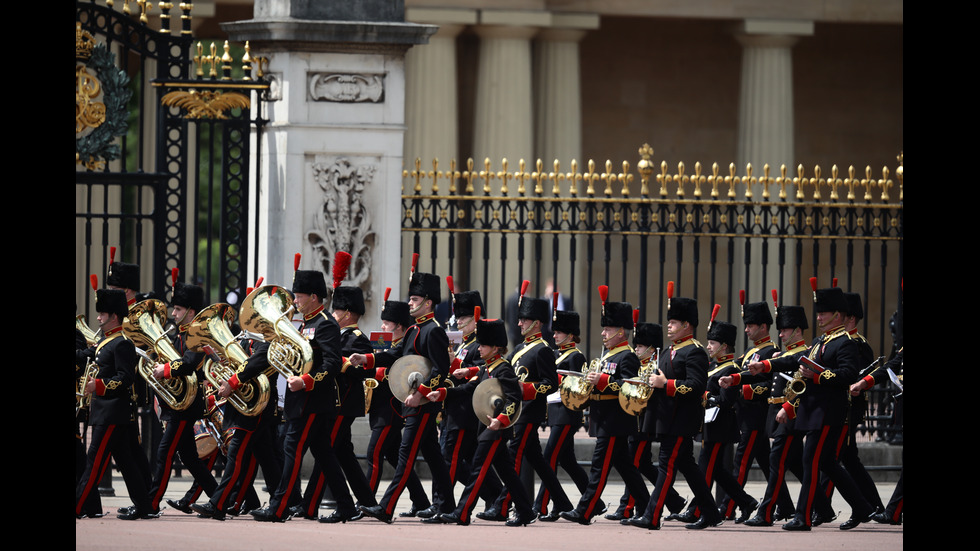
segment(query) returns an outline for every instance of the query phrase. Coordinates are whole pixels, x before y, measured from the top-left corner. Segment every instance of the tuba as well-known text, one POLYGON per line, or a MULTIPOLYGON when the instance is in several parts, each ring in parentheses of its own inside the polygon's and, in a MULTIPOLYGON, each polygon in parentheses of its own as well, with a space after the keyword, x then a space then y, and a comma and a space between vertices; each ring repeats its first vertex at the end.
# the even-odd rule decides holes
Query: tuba
POLYGON ((659 358, 659 348, 655 354, 646 365, 641 367, 635 380, 627 380, 622 383, 619 394, 619 404, 625 412, 634 415, 639 415, 646 407, 653 392, 653 387, 646 383, 652 374, 656 372, 659 358))
MULTIPOLYGON (((204 351, 205 346, 214 349, 220 357, 220 361, 216 361, 209 357, 204 364, 204 375, 213 386, 218 387, 242 369, 248 359, 248 355, 232 334, 231 325, 235 320, 236 312, 229 304, 217 303, 206 308, 197 314, 187 329, 187 347, 195 351, 204 351)), ((242 385, 227 398, 228 403, 245 416, 255 416, 261 413, 267 404, 270 396, 270 383, 266 374, 259 374, 254 380, 242 385)))
POLYGON ((76 317, 76 329, 80 331, 84 337, 88 346, 93 346, 98 343, 101 337, 101 328, 98 333, 87 324, 85 315, 79 314, 76 317))
MULTIPOLYGON (((171 362, 179 360, 181 356, 172 345, 163 329, 163 325, 166 321, 166 307, 163 302, 155 299, 151 299, 136 303, 122 323, 124 335, 138 346, 154 352, 161 362, 171 362)), ((198 385, 196 374, 192 373, 184 377, 176 377, 169 379, 157 379, 152 375, 153 363, 144 356, 137 366, 137 371, 155 393, 172 409, 180 411, 188 408, 196 398, 198 385)))
POLYGON ((586 377, 589 373, 599 372, 601 368, 600 360, 597 358, 591 361, 587 369, 582 372, 581 376, 566 374, 562 380, 559 386, 560 397, 563 404, 570 410, 578 412, 584 410, 590 398, 594 385, 587 382, 586 377))
POLYGON ((244 300, 240 310, 239 321, 242 329, 251 333, 261 334, 268 345, 268 360, 273 368, 285 377, 304 375, 311 370, 313 362, 313 351, 307 339, 302 336, 292 324, 291 318, 293 295, 284 287, 273 285, 267 285, 254 289, 244 300))

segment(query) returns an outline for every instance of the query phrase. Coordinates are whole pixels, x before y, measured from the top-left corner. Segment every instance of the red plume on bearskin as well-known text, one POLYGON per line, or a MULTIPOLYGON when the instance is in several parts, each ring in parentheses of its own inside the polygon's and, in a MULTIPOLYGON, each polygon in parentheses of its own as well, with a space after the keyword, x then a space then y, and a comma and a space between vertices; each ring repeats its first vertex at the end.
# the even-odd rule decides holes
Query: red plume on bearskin
POLYGON ((557 291, 553 293, 553 304, 552 308, 553 314, 552 318, 555 322, 557 319, 557 311, 559 298, 559 294, 557 291))
POLYGON ((813 293, 813 299, 815 303, 817 300, 816 291, 817 293, 817 277, 813 276, 815 277, 810 277, 809 279, 813 293))
POLYGON ((333 267, 333 288, 335 289, 340 286, 340 285, 346 277, 348 269, 350 265, 352 257, 350 253, 343 251, 338 251, 335 255, 333 267))
POLYGON ((179 268, 177 267, 173 267, 171 271, 171 283, 172 287, 175 287, 177 280, 178 282, 179 272, 179 268))
POLYGON ((608 285, 598 285, 598 290, 600 297, 602 306, 601 311, 602 315, 605 315, 605 304, 607 300, 609 290, 608 285))
POLYGON ((740 312, 740 316, 741 314, 744 318, 744 306, 746 302, 746 293, 744 289, 739 290, 740 312))
POLYGON ((772 289, 771 292, 773 300, 774 310, 778 315, 778 294, 776 289, 772 289))
POLYGON ((90 283, 93 289, 93 291, 97 291, 98 289, 98 276, 95 274, 91 274, 90 277, 90 283))
POLYGON ((114 263, 114 259, 116 252, 116 247, 111 245, 110 250, 110 260, 109 264, 110 264, 114 263))
POLYGON ((295 253, 294 258, 294 272, 298 270, 300 265, 301 259, 301 253, 295 253))
POLYGON ((667 309, 670 310, 670 302, 673 297, 674 293, 674 281, 668 281, 667 286, 667 309))
POLYGON ((832 280, 832 287, 838 287, 838 278, 834 277, 832 280))
POLYGON ((716 317, 720 310, 721 306, 720 304, 715 304, 712 309, 712 311, 709 322, 707 328, 709 332, 710 330, 716 318, 716 317))
POLYGON ((473 318, 474 316, 474 322, 478 322, 480 320, 481 314, 481 307, 479 306, 475 306, 474 309, 474 313, 473 318))
POLYGON ((392 289, 390 287, 386 287, 384 295, 384 302, 387 302, 391 293, 392 289))
POLYGON ((639 308, 637 308, 633 310, 633 321, 634 329, 638 323, 640 311, 639 308))
POLYGON ((530 282, 529 280, 523 280, 521 287, 518 303, 518 306, 520 306, 522 302, 524 296, 529 286, 530 282))
POLYGON ((450 294, 455 294, 453 277, 450 275, 446 277, 447 284, 450 294))

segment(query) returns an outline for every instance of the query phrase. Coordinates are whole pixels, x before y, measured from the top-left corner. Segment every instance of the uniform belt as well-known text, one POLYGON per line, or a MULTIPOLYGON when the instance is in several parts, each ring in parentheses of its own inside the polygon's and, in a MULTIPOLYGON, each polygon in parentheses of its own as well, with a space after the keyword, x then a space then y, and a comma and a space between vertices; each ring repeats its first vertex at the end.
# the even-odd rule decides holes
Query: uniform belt
POLYGON ((769 404, 776 405, 781 404, 786 402, 786 398, 784 397, 777 397, 775 398, 769 398, 768 401, 769 404))
POLYGON ((617 395, 592 394, 590 394, 590 400, 599 401, 605 400, 618 399, 617 395))

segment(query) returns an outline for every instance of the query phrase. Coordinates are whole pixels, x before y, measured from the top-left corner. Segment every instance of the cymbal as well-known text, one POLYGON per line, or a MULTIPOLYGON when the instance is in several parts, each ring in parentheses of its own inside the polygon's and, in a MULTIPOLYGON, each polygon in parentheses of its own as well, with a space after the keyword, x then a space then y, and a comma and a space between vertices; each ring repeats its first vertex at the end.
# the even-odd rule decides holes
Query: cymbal
POLYGON ((403 403, 408 396, 417 389, 419 384, 428 382, 433 368, 432 362, 423 356, 415 355, 407 355, 397 359, 388 371, 388 378, 391 391, 394 396, 403 403))
MULTIPOLYGON (((490 422, 490 417, 495 417, 500 414, 505 404, 506 400, 501 383, 499 379, 486 379, 480 383, 474 391, 472 402, 474 411, 477 417, 484 425, 489 426, 490 422)), ((516 420, 520 415, 522 407, 522 402, 518 401, 516 405, 517 410, 515 415, 512 418, 516 420)))

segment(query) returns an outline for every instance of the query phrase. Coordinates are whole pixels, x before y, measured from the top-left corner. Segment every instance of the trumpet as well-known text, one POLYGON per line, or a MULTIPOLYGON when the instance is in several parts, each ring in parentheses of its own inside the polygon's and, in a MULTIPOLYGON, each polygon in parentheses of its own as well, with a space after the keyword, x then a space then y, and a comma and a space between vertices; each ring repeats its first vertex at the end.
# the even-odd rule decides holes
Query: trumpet
POLYGON ((187 409, 195 400, 198 386, 196 374, 159 380, 152 375, 153 367, 156 362, 139 348, 145 348, 154 352, 159 360, 166 362, 174 362, 182 357, 174 348, 163 328, 166 318, 166 307, 163 302, 155 299, 149 299, 136 304, 130 310, 122 325, 125 336, 136 344, 138 353, 142 358, 137 367, 137 372, 157 395, 162 400, 172 409, 180 411, 187 409))
MULTIPOLYGON (((232 334, 231 326, 235 318, 235 311, 229 304, 217 303, 206 308, 196 315, 187 330, 187 347, 193 350, 206 352, 209 357, 204 366, 204 375, 213 386, 218 387, 244 368, 248 355, 232 334)), ((266 374, 259 374, 256 378, 242 385, 227 398, 228 403, 245 416, 256 416, 263 411, 268 402, 270 394, 270 383, 266 374)))
POLYGON ((584 410, 588 402, 594 386, 586 380, 589 373, 598 373, 601 369, 601 361, 597 358, 591 361, 587 369, 580 373, 561 371, 559 372, 565 376, 559 386, 560 397, 563 404, 569 409, 578 412, 584 410))
POLYGON ((268 360, 273 368, 285 377, 304 375, 311 370, 313 363, 313 351, 308 341, 296 329, 290 320, 293 307, 292 302, 293 298, 291 293, 281 286, 267 285, 255 289, 246 297, 241 306, 239 319, 242 329, 251 333, 259 333, 269 345, 268 360))
POLYGON ((76 417, 82 409, 86 409, 91 405, 92 394, 85 394, 85 388, 89 380, 96 378, 98 373, 98 366, 92 359, 88 359, 83 376, 76 382, 76 417))

